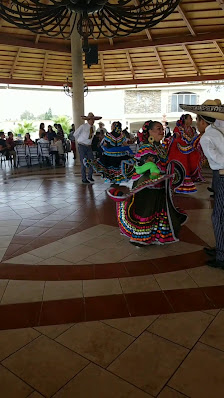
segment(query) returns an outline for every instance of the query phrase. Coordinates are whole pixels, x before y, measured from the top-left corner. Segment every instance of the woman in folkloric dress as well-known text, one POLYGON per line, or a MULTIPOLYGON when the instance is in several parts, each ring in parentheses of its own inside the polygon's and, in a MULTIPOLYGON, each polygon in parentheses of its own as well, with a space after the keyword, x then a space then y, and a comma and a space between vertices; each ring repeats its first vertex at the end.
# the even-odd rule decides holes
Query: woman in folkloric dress
POLYGON ((169 160, 177 160, 184 166, 186 174, 183 183, 177 188, 175 190, 176 193, 181 193, 188 194, 192 193, 197 192, 195 182, 200 182, 204 180, 201 174, 202 164, 204 159, 203 157, 203 153, 200 146, 200 136, 192 126, 192 119, 191 115, 187 114, 183 114, 177 122, 173 132, 173 136, 167 139, 165 139, 164 144, 167 148, 169 160))
MULTIPOLYGON (((129 193, 125 194, 122 191, 122 187, 109 189, 108 194, 113 200, 117 202, 117 217, 119 226, 121 233, 129 237, 131 243, 138 245, 162 244, 176 242, 178 238, 181 226, 186 221, 187 216, 175 207, 172 200, 171 187, 175 162, 168 163, 168 156, 166 150, 160 142, 163 138, 164 134, 162 124, 156 121, 146 121, 143 128, 148 131, 149 135, 148 143, 141 146, 135 157, 136 161, 135 172, 132 178, 133 182, 133 186, 129 193)), ((175 187, 182 182, 184 177, 184 169, 177 161, 175 165, 177 171, 176 180, 173 181, 175 187)))
POLYGON ((130 179, 133 171, 133 167, 134 161, 132 160, 133 154, 126 142, 126 138, 122 132, 122 127, 120 122, 112 122, 112 130, 110 133, 106 133, 103 140, 101 144, 102 151, 102 155, 98 159, 90 161, 85 161, 88 167, 88 163, 93 167, 96 172, 101 174, 105 179, 110 181, 113 184, 119 184, 130 179))

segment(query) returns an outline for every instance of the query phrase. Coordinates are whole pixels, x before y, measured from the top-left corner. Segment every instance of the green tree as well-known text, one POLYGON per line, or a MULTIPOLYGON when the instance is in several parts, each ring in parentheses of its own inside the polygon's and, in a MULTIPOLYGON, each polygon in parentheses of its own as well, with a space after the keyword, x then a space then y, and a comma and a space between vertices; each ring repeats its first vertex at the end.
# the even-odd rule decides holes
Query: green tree
POLYGON ((61 124, 61 125, 63 129, 64 133, 68 134, 71 127, 71 119, 67 116, 58 116, 54 118, 53 119, 54 123, 61 124))
POLYGON ((35 118, 34 114, 27 110, 26 110, 21 114, 20 119, 23 120, 35 120, 35 118))
POLYGON ((32 122, 23 121, 25 122, 23 123, 18 123, 18 125, 14 131, 15 135, 17 136, 19 133, 22 137, 23 136, 27 133, 32 133, 36 131, 36 127, 34 126, 32 122))
POLYGON ((53 117, 51 108, 49 108, 47 112, 46 112, 44 116, 44 120, 52 120, 53 117))

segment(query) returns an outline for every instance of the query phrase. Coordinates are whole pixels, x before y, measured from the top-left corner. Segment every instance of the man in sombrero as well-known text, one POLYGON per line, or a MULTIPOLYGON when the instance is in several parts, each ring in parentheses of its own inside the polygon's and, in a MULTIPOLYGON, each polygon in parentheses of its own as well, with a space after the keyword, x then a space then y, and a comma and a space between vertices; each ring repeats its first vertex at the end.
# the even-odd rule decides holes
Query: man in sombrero
POLYGON ((212 218, 214 232, 216 243, 216 248, 204 248, 205 252, 212 258, 206 264, 212 267, 224 269, 224 105, 222 105, 220 100, 207 100, 201 105, 179 105, 184 110, 197 114, 197 127, 200 133, 203 134, 200 141, 203 151, 208 160, 210 167, 213 172, 213 183, 215 196, 214 207, 212 218))
POLYGON ((103 117, 97 116, 96 116, 91 112, 89 112, 87 116, 81 116, 82 118, 83 119, 87 121, 87 123, 83 124, 74 132, 74 136, 76 139, 78 144, 78 148, 80 157, 81 167, 82 182, 83 184, 87 184, 94 183, 94 180, 92 176, 93 172, 93 168, 92 167, 88 167, 88 179, 86 176, 86 168, 83 162, 84 159, 93 160, 94 158, 91 146, 95 131, 95 127, 94 124, 95 120, 99 120, 103 117))

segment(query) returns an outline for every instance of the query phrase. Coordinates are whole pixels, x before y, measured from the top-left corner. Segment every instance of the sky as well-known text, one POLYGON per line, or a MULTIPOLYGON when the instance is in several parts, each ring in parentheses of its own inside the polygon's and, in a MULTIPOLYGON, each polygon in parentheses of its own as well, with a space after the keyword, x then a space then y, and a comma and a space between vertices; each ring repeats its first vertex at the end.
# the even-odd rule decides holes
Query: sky
MULTIPOLYGON (((61 91, 48 91, 26 90, 8 88, 10 89, 0 89, 0 121, 9 120, 16 120, 20 119, 20 115, 26 110, 30 111, 35 116, 45 113, 50 107, 53 115, 66 115, 72 117, 72 99, 63 92, 61 91)), ((123 92, 119 90, 120 91, 90 92, 85 99, 85 109, 87 113, 91 111, 96 114, 108 115, 108 111, 110 107, 110 113, 112 118, 123 114, 123 92)))

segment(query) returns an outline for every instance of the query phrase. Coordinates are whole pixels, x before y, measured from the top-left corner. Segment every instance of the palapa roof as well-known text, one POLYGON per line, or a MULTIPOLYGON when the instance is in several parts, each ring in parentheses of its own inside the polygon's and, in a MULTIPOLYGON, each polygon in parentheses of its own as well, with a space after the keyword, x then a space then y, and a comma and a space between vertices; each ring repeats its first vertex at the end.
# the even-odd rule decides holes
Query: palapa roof
MULTIPOLYGON (((96 41, 89 41, 93 44, 98 43, 99 61, 98 65, 93 65, 89 70, 84 64, 84 77, 89 86, 98 86, 128 84, 143 84, 188 81, 220 80, 224 78, 224 0, 182 0, 174 12, 164 20, 150 30, 146 29, 137 35, 127 37, 108 39, 101 37, 96 41)), ((66 82, 66 78, 72 76, 70 41, 62 38, 50 38, 41 34, 36 35, 30 31, 19 29, 0 18, 0 83, 14 84, 45 85, 61 85, 66 82)))

